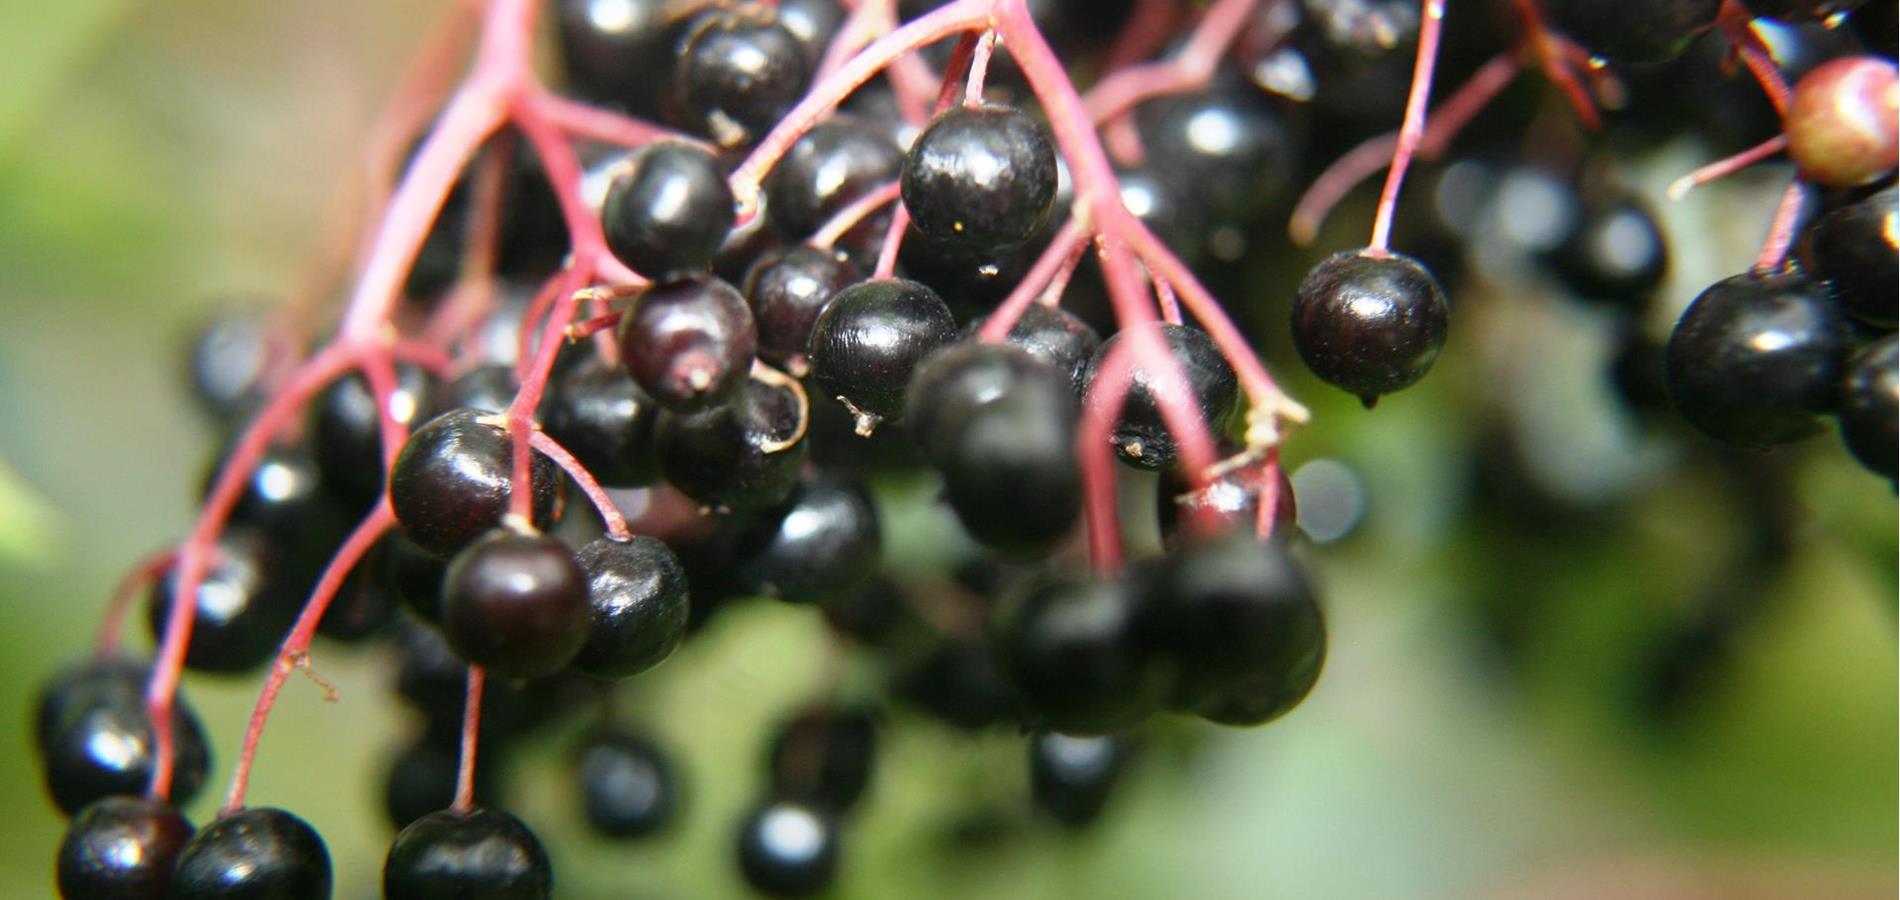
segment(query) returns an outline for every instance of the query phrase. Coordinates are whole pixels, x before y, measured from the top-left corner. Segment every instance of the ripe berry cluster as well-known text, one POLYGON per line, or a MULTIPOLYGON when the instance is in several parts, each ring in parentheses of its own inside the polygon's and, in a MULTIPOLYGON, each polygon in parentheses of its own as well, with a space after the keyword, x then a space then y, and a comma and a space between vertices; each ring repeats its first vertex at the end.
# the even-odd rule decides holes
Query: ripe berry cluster
MULTIPOLYGON (((427 51, 385 121, 387 189, 335 331, 307 353, 292 317, 218 322, 194 348, 193 384, 230 435, 189 538, 137 567, 116 599, 96 654, 46 685, 37 727, 49 794, 73 820, 58 863, 66 897, 327 897, 333 874, 324 841, 292 812, 244 805, 266 718, 292 672, 309 667, 314 637, 394 644, 399 695, 423 724, 388 776, 387 897, 547 897, 555 875, 535 834, 495 803, 494 760, 547 724, 604 707, 616 683, 660 666, 715 610, 748 595, 819 608, 841 641, 884 664, 887 698, 964 728, 1023 728, 1034 804, 1058 822, 1080 827, 1100 815, 1145 719, 1167 711, 1247 727, 1280 718, 1312 691, 1326 659, 1327 628, 1289 533, 1294 506, 1277 448, 1308 412, 1285 395, 1201 279, 1257 242, 1306 155, 1371 122, 1402 122, 1315 174, 1292 222, 1304 238, 1351 184, 1390 164, 1369 242, 1322 259, 1298 286, 1288 332, 1311 372, 1367 404, 1420 381, 1447 343, 1446 263, 1392 251, 1400 188, 1414 156, 1436 157, 1519 71, 1543 71, 1583 124, 1598 125, 1621 68, 1673 60, 1717 30, 1783 116, 1778 138, 1688 179, 1696 184, 1785 149, 1801 170, 1754 271, 1714 285, 1688 308, 1665 351, 1667 394, 1695 428, 1751 447, 1798 439, 1833 414, 1857 459, 1895 477, 1895 78, 1891 44, 1853 42, 1802 72, 1784 72, 1755 16, 1877 31, 1853 2, 1500 2, 1495 57, 1473 68, 1454 40, 1442 55, 1469 80, 1432 107, 1447 11, 1443 0, 1216 0, 1202 8, 1168 1, 489 0, 427 51), (222 812, 196 831, 177 810, 205 785, 211 742, 178 690, 182 672, 248 673, 269 665, 222 812), (930 584, 896 576, 883 558, 883 477, 927 478, 979 554, 930 584), (1125 482, 1151 488, 1157 548, 1124 535, 1125 482), (120 650, 123 621, 142 594, 158 653, 149 663, 120 650), (532 55, 542 17, 559 33, 560 89, 541 83, 532 55), (460 54, 478 33, 470 75, 446 98, 431 90, 460 54), (1809 184, 1825 189, 1802 225, 1809 184)), ((784 897, 822 892, 837 876, 847 817, 868 788, 887 715, 873 704, 825 700, 785 720, 766 753, 769 789, 738 828, 737 869, 759 892, 784 897)), ((1668 246, 1639 198, 1606 182, 1549 176, 1565 213, 1543 236, 1538 258, 1574 293, 1637 317, 1664 281, 1668 246)), ((663 829, 678 807, 677 771, 663 747, 607 714, 573 757, 586 822, 602 836, 632 840, 663 829)))

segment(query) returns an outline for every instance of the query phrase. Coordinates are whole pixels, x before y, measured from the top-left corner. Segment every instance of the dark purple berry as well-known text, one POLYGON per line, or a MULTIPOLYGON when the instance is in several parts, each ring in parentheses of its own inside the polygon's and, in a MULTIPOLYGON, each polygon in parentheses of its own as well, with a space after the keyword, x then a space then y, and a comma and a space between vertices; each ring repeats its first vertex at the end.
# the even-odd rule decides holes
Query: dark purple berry
MULTIPOLYGON (((1235 407, 1238 394, 1238 376, 1206 333, 1193 327, 1165 323, 1146 326, 1156 330, 1187 381, 1192 404, 1211 431, 1220 432, 1235 407)), ((1143 363, 1138 355, 1132 358, 1133 379, 1110 439, 1118 457, 1123 462, 1141 469, 1157 469, 1174 463, 1179 448, 1156 399, 1167 376, 1143 363)), ((1101 376, 1102 366, 1117 345, 1131 339, 1131 331, 1123 330, 1106 339, 1091 362, 1087 376, 1092 387, 1101 376)))
POLYGON ((92 803, 75 815, 59 848, 56 872, 60 895, 71 900, 149 900, 166 896, 179 853, 192 834, 192 825, 173 807, 145 797, 113 796, 92 803))
POLYGON ((652 668, 668 657, 684 638, 690 603, 686 573, 677 556, 663 542, 648 536, 635 536, 624 542, 602 537, 581 548, 576 557, 588 580, 589 622, 585 641, 569 665, 575 670, 597 678, 621 679, 652 668))
POLYGON ((1838 414, 1842 438, 1856 459, 1869 470, 1892 481, 1896 478, 1897 437, 1900 415, 1900 345, 1892 334, 1863 350, 1849 365, 1838 414))
MULTIPOLYGON (((348 508, 366 510, 383 492, 388 481, 384 471, 380 413, 366 381, 361 375, 353 375, 334 384, 317 399, 313 416, 313 446, 325 490, 348 508)), ((398 365, 396 389, 387 406, 392 419, 411 430, 431 417, 430 399, 434 394, 433 380, 422 368, 398 365)))
POLYGON ((149 664, 122 656, 115 655, 90 658, 61 670, 43 685, 37 697, 35 709, 35 746, 46 747, 53 736, 69 722, 109 698, 122 696, 137 699, 142 695, 149 672, 149 664))
POLYGON ((999 612, 996 624, 999 657, 1034 720, 1051 730, 1074 734, 1103 734, 1124 729, 1145 719, 1167 699, 1169 672, 1165 661, 1140 634, 1143 624, 1139 595, 1122 582, 1085 579, 1048 580, 1011 599, 999 612))
POLYGON ((1027 743, 1031 792, 1036 808, 1064 826, 1078 828, 1091 824, 1101 815, 1128 761, 1131 750, 1129 739, 1119 735, 1084 737, 1044 732, 1032 736, 1027 743))
POLYGON ((725 281, 707 276, 695 276, 654 283, 636 297, 620 323, 617 334, 623 363, 639 387, 666 409, 675 412, 698 412, 729 400, 747 378, 756 353, 757 332, 751 311, 741 294, 725 281))
POLYGON ((1800 440, 1819 430, 1818 416, 1833 409, 1838 401, 1841 375, 1849 349, 1846 322, 1821 286, 1800 275, 1749 273, 1720 281, 1699 295, 1676 325, 1667 346, 1666 377, 1670 394, 1681 415, 1702 432, 1727 443, 1757 447, 1800 440))
POLYGON ((869 436, 881 420, 900 418, 904 410, 905 392, 913 371, 931 353, 955 340, 958 328, 948 308, 932 289, 916 282, 893 278, 862 282, 840 291, 820 314, 813 327, 807 353, 813 379, 824 393, 848 405, 858 419, 858 433, 869 436))
POLYGON ((1900 321, 1900 303, 1896 303, 1895 274, 1900 271, 1900 194, 1892 186, 1830 212, 1815 223, 1811 230, 1815 275, 1826 280, 1848 315, 1878 328, 1893 329, 1900 321))
POLYGON ((772 897, 801 897, 817 894, 831 885, 838 865, 839 837, 837 822, 822 812, 799 803, 782 801, 770 803, 752 812, 741 825, 738 840, 738 859, 742 875, 755 890, 772 897))
POLYGON ((1292 338, 1301 357, 1318 377, 1357 396, 1370 406, 1378 397, 1413 385, 1427 373, 1444 345, 1448 328, 1448 303, 1436 280, 1419 262, 1399 254, 1375 255, 1366 249, 1334 253, 1310 271, 1302 283, 1292 309, 1292 338))
MULTIPOLYGON (((837 116, 822 122, 794 143, 774 169, 767 183, 767 215, 775 231, 788 240, 804 240, 844 208, 871 191, 898 178, 905 156, 886 130, 850 116, 837 116)), ((888 217, 873 216, 845 236, 843 246, 874 251, 874 243, 881 241, 886 228, 879 226, 878 218, 888 223, 888 217)))
POLYGON ((387 855, 383 873, 384 897, 388 900, 545 900, 553 894, 553 869, 539 840, 517 817, 499 809, 479 808, 467 811, 445 810, 432 813, 409 824, 397 835, 387 855))
POLYGON ((978 248, 1014 247, 1025 243, 1047 220, 1056 197, 1058 175, 1054 148, 1045 128, 1020 110, 997 106, 969 107, 957 106, 938 115, 913 144, 903 166, 900 192, 917 230, 939 242, 978 248))
MULTIPOLYGON (((219 537, 210 567, 206 570, 196 594, 196 613, 186 652, 186 667, 199 671, 230 674, 248 672, 272 658, 297 615, 304 597, 285 582, 283 553, 259 532, 232 528, 219 537)), ((175 600, 178 574, 176 570, 153 583, 146 609, 148 626, 155 639, 163 638, 175 600)))
POLYGON ((868 491, 859 483, 829 476, 815 476, 802 482, 783 505, 771 511, 743 533, 737 548, 739 578, 764 594, 792 603, 814 604, 861 590, 878 571, 882 550, 881 525, 877 509, 868 491))
POLYGON ((1640 311, 1653 296, 1668 273, 1669 249, 1655 217, 1636 199, 1627 197, 1613 202, 1587 204, 1563 244, 1546 256, 1548 265, 1570 291, 1581 298, 1640 311))
POLYGON ((310 825, 297 816, 278 808, 248 808, 224 815, 195 834, 182 850, 169 897, 178 900, 329 900, 333 884, 331 860, 325 843, 310 825))
MULTIPOLYGON (((482 421, 490 414, 459 408, 437 416, 410 436, 397 457, 390 482, 390 502, 404 534, 422 548, 443 557, 452 556, 480 536, 499 525, 510 507, 513 475, 513 440, 500 426, 482 421)), ((553 462, 537 452, 531 470, 534 515, 537 525, 550 525, 560 509, 565 484, 553 462)))
POLYGON ((672 764, 658 745, 639 735, 618 729, 592 734, 581 747, 576 764, 581 803, 588 825, 599 835, 617 839, 646 837, 662 830, 673 821, 678 803, 678 789, 672 764))
POLYGON ((558 374, 551 384, 543 426, 547 434, 565 448, 603 484, 612 487, 634 487, 648 484, 659 478, 655 432, 660 408, 656 401, 641 390, 624 367, 611 365, 589 352, 582 361, 558 374))
POLYGON ((781 503, 794 487, 808 450, 802 432, 805 411, 791 389, 749 379, 728 403, 699 413, 662 415, 657 432, 660 464, 667 480, 686 495, 707 506, 739 510, 757 510, 781 503))
POLYGON ((625 265, 652 279, 707 270, 733 227, 736 215, 734 199, 720 162, 705 150, 681 142, 659 142, 637 149, 613 170, 600 212, 608 247, 625 265))
MULTIPOLYGON (((1080 397, 1086 389, 1089 365, 1103 341, 1094 328, 1063 308, 1032 302, 1012 326, 1005 337, 1006 342, 1022 349, 1030 355, 1069 375, 1075 393, 1080 397)), ((966 338, 974 337, 987 320, 986 316, 974 321, 964 329, 966 338)))
POLYGON ((805 94, 813 68, 798 37, 781 25, 771 7, 754 6, 732 10, 712 10, 695 17, 681 46, 674 78, 676 95, 693 128, 725 148, 751 144, 768 132, 805 94))
POLYGON ((550 674, 568 664, 588 637, 588 578, 567 547, 551 537, 496 531, 461 551, 451 563, 444 583, 443 630, 456 650, 470 664, 483 666, 507 678, 524 678, 550 674))
POLYGON ((813 324, 822 310, 838 292, 861 279, 855 267, 830 253, 805 245, 798 245, 790 249, 766 254, 755 262, 746 276, 743 293, 757 323, 759 355, 772 363, 783 365, 805 354, 813 324))
MULTIPOLYGON (((56 805, 68 815, 99 799, 114 795, 141 795, 148 789, 155 761, 156 743, 141 686, 106 689, 82 700, 82 704, 68 707, 43 745, 45 784, 56 805)), ((203 785, 209 763, 209 750, 198 718, 181 697, 174 702, 174 770, 171 797, 177 803, 187 803, 203 785)))
POLYGON ((1195 218, 1223 223, 1246 222, 1280 198, 1298 169, 1299 143, 1280 112, 1259 92, 1234 84, 1154 100, 1136 110, 1150 171, 1156 180, 1168 186, 1195 218))
POLYGON ((871 781, 876 759, 877 725, 870 712, 862 709, 833 710, 827 707, 807 710, 780 725, 772 738, 769 760, 773 793, 779 799, 797 801, 841 815, 855 805, 871 781))
MULTIPOLYGON (((384 780, 384 810, 390 824, 398 830, 431 813, 447 808, 453 803, 459 776, 459 729, 446 736, 425 735, 403 748, 392 762, 384 780)), ((476 803, 491 803, 498 797, 496 761, 502 757, 485 739, 477 754, 474 793, 476 803)), ((484 720, 492 711, 484 708, 484 720)))

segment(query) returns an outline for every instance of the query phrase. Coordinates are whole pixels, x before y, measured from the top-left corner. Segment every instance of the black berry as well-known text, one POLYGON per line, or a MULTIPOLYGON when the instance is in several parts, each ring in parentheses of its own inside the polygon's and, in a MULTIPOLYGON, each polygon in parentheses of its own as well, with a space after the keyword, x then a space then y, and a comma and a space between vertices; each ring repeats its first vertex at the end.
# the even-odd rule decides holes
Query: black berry
POLYGON ((1363 249, 1332 254, 1308 273, 1301 285, 1292 311, 1292 337, 1301 357, 1319 378, 1358 396, 1369 406, 1380 396, 1411 386, 1428 372, 1446 341, 1449 307, 1440 286, 1419 262, 1397 254, 1375 255, 1363 249))
POLYGON ((77 900, 148 900, 165 896, 180 852, 193 833, 192 825, 173 807, 144 797, 112 796, 96 801, 76 813, 59 848, 56 871, 60 896, 77 900))
POLYGON ((881 420, 899 418, 903 412, 906 387, 914 370, 931 352, 954 341, 958 329, 949 309, 933 290, 916 282, 893 278, 862 282, 840 291, 819 315, 813 327, 807 351, 813 378, 825 394, 847 403, 859 420, 859 432, 868 436, 881 420))
POLYGON ((662 541, 641 535, 624 542, 602 537, 582 547, 575 558, 587 575, 589 617, 585 641, 569 665, 575 670, 597 678, 623 679, 656 666, 670 655, 684 637, 689 614, 688 576, 676 555, 662 541))
MULTIPOLYGON (((499 524, 509 508, 513 476, 513 440, 502 428, 482 420, 489 415, 473 409, 458 409, 441 414, 412 434, 397 457, 390 481, 390 501, 405 535, 420 547, 447 558, 499 524)), ((539 525, 550 525, 560 505, 564 482, 552 461, 535 452, 531 472, 534 517, 539 525)))
POLYGON ((553 873, 548 857, 535 835, 515 816, 497 809, 480 808, 468 811, 442 810, 422 817, 401 830, 389 850, 383 872, 384 897, 390 900, 544 900, 552 895, 553 873))
POLYGON ((625 265, 650 278, 707 270, 734 224, 736 215, 733 196, 719 161, 702 149, 681 142, 659 142, 640 148, 614 169, 600 212, 608 247, 625 265))
POLYGON ((980 248, 1011 247, 1024 243, 1047 221, 1057 193, 1057 168, 1055 151, 1044 127, 1017 109, 996 106, 958 107, 938 115, 914 142, 904 163, 901 181, 902 199, 919 231, 940 242, 980 248))
POLYGON ((331 860, 325 843, 309 824, 287 811, 273 808, 249 808, 222 816, 192 837, 181 852, 169 897, 179 900, 327 900, 331 897, 333 880, 331 860))
POLYGON ((588 624, 588 581, 572 552, 554 538, 496 531, 461 551, 451 563, 444 583, 443 628, 455 650, 471 664, 484 666, 505 677, 522 678, 550 674, 568 663, 586 640, 588 624))
POLYGON ((1849 340, 1844 319, 1819 285, 1799 275, 1749 273, 1720 281, 1699 295, 1676 325, 1667 346, 1666 375, 1670 396, 1685 419, 1706 434, 1728 443, 1759 447, 1802 439, 1820 429, 1817 416, 1835 408, 1849 340))
POLYGON ((664 408, 676 412, 698 412, 728 400, 748 376, 757 348, 757 332, 751 311, 738 291, 725 281, 707 276, 692 276, 654 283, 641 293, 625 313, 617 332, 622 360, 637 385, 664 408))

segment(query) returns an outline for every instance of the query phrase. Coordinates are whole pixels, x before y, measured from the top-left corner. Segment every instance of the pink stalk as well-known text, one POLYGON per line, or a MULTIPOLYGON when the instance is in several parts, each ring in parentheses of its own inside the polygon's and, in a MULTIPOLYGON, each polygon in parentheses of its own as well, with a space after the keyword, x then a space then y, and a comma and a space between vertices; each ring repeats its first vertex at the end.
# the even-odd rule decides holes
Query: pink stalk
POLYGON ((560 130, 577 137, 626 148, 637 148, 659 141, 676 141, 690 144, 711 151, 710 145, 699 139, 659 125, 587 104, 576 102, 547 91, 535 91, 527 102, 536 108, 544 118, 560 130))
POLYGON ((1786 149, 1788 141, 1786 134, 1778 135, 1744 151, 1706 165, 1676 180, 1669 185, 1666 194, 1671 200, 1679 200, 1694 188, 1718 180, 1780 153, 1786 149))
POLYGON ((988 317, 978 333, 978 340, 995 344, 1004 341, 1027 307, 1061 270, 1085 250, 1090 237, 1078 220, 1072 218, 1061 227, 1042 254, 1007 297, 988 317))
POLYGON ((1798 176, 1790 184, 1779 203, 1762 248, 1753 266, 1753 271, 1760 273, 1779 271, 1784 267, 1798 227, 1801 213, 1806 197, 1806 184, 1798 176))
POLYGON ((894 180, 869 191, 841 209, 814 232, 806 243, 817 249, 829 251, 835 246, 836 242, 880 208, 896 200, 901 192, 901 184, 894 180))
POLYGON ((1429 97, 1442 28, 1445 0, 1423 0, 1415 65, 1404 116, 1388 177, 1382 192, 1368 248, 1376 256, 1388 252, 1390 231, 1398 196, 1405 174, 1422 136, 1426 119, 1426 104, 1429 97))
POLYGON ((263 732, 271 712, 291 672, 300 667, 308 667, 309 648, 324 615, 349 574, 368 552, 395 524, 394 514, 384 495, 345 541, 330 561, 281 646, 250 718, 223 811, 225 815, 242 809, 263 732))
POLYGON ((473 809, 475 777, 485 674, 483 668, 471 665, 468 669, 464 717, 456 788, 451 809, 465 813, 473 809))
POLYGON ((567 450, 551 437, 538 430, 531 433, 530 441, 533 447, 551 460, 571 477, 593 505, 602 519, 607 533, 613 540, 625 542, 631 538, 629 526, 610 496, 591 473, 567 450))
POLYGON ((900 200, 895 207, 893 216, 878 257, 872 277, 876 279, 884 279, 893 277, 899 252, 910 220, 908 210, 900 200))
POLYGON ((150 555, 139 561, 122 579, 114 590, 105 616, 99 629, 96 641, 97 654, 103 657, 116 653, 123 637, 124 622, 141 593, 176 566, 178 552, 173 548, 150 555))

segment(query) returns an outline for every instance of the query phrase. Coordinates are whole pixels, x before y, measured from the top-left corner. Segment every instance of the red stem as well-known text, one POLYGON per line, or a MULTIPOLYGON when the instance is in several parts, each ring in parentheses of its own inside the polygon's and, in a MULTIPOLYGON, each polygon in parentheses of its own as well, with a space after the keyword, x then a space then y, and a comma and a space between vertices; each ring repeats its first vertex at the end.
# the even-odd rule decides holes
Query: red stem
POLYGON ((1065 266, 1070 266, 1087 247, 1089 236, 1078 220, 1072 218, 1061 227, 1041 256, 1006 298, 990 315, 978 333, 978 340, 995 344, 1006 340, 1007 336, 1028 306, 1065 266))
POLYGON ((1382 192, 1368 248, 1376 255, 1388 251, 1391 224, 1403 179, 1423 133, 1426 119, 1426 104, 1429 97, 1443 22, 1445 0, 1424 0, 1421 13, 1416 60, 1404 116, 1388 177, 1382 192))
POLYGON ((109 656, 117 652, 123 637, 124 622, 139 596, 176 565, 178 554, 177 549, 168 549, 150 555, 139 561, 121 580, 114 590, 96 639, 97 653, 101 656, 109 656))
POLYGON ((880 208, 897 199, 902 191, 900 182, 893 180, 868 192, 841 209, 814 232, 807 243, 817 249, 830 251, 837 241, 880 208))
POLYGON ((1720 179, 1784 151, 1789 143, 1786 134, 1780 134, 1753 147, 1728 157, 1703 166, 1671 183, 1666 192, 1668 197, 1673 200, 1679 199, 1694 188, 1720 179))
POLYGON ((451 809, 465 814, 473 809, 477 752, 480 730, 481 710, 485 676, 484 670, 478 666, 470 666, 467 673, 465 706, 458 771, 454 798, 451 809))
POLYGON ((1806 185, 1798 176, 1789 184, 1778 205, 1763 245, 1753 267, 1753 272, 1764 273, 1778 271, 1784 267, 1799 224, 1800 216, 1806 197, 1806 185))
POLYGON ((617 541, 628 541, 632 536, 626 520, 605 490, 591 473, 567 450, 551 437, 541 431, 533 431, 530 440, 532 447, 548 457, 557 465, 569 474, 594 506, 601 517, 608 535, 617 541))
POLYGON ((292 628, 284 640, 251 715, 223 812, 227 814, 242 809, 261 738, 271 712, 291 672, 308 664, 309 648, 325 613, 348 576, 367 553, 395 524, 394 514, 385 497, 380 496, 374 508, 344 542, 328 564, 292 628))

